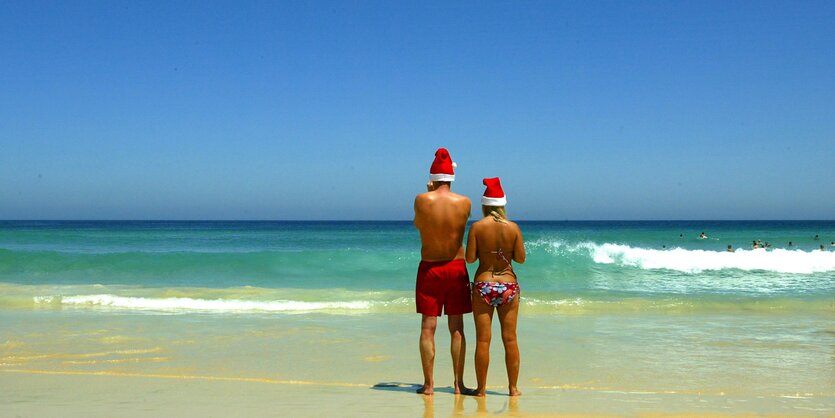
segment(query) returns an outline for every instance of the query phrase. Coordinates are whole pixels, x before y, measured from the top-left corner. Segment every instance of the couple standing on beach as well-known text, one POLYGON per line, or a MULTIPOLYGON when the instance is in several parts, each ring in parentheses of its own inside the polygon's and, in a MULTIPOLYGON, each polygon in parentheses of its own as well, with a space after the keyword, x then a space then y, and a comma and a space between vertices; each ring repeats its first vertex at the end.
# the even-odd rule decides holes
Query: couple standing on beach
POLYGON ((505 209, 506 199, 498 178, 485 178, 484 183, 487 188, 482 199, 483 218, 470 226, 466 250, 462 244, 465 228, 471 212, 471 203, 468 198, 450 191, 455 165, 446 149, 440 148, 436 152, 430 171, 430 181, 427 185, 428 191, 417 196, 414 205, 415 216, 414 221, 421 237, 421 258, 416 281, 416 311, 421 314, 420 352, 425 384, 416 392, 429 395, 434 393, 435 333, 439 316, 446 313, 451 337, 451 348, 455 394, 485 396, 493 313, 498 312, 505 354, 510 396, 522 395, 517 386, 520 358, 516 337, 516 326, 519 303, 519 286, 510 261, 525 262, 525 252, 521 232, 516 224, 507 220, 505 209), (477 341, 475 358, 477 383, 477 389, 465 388, 463 381, 466 347, 463 322, 463 314, 474 313, 477 341), (479 260, 479 265, 471 286, 466 265, 479 260))

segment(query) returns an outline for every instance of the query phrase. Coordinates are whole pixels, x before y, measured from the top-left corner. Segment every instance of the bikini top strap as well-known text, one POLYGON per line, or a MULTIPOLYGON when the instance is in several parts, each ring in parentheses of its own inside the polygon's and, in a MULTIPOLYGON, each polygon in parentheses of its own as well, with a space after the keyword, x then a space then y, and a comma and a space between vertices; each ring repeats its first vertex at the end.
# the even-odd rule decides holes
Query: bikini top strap
POLYGON ((509 266, 510 264, 510 262, 505 256, 502 248, 498 248, 496 251, 492 251, 490 252, 496 254, 496 258, 504 260, 509 266))

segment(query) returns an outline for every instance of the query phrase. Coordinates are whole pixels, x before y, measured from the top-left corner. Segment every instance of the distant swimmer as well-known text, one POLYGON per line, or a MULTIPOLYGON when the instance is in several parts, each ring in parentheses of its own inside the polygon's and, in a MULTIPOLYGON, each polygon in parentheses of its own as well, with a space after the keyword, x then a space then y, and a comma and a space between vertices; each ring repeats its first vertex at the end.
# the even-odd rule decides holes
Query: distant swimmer
POLYGON ((831 247, 835 247, 835 242, 831 242, 830 245, 831 247))
POLYGON ((788 243, 788 247, 792 247, 793 245, 793 244, 790 240, 788 243))
POLYGON ((662 245, 662 249, 666 249, 666 245, 662 245))
POLYGON ((683 234, 680 233, 679 238, 683 238, 684 237, 683 234))
POLYGON ((752 249, 758 249, 759 247, 759 245, 757 241, 755 240, 753 241, 752 242, 752 249))
POLYGON ((771 244, 769 242, 765 242, 764 247, 765 248, 771 248, 771 244))
POLYGON ((814 240, 819 240, 819 236, 817 233, 814 237, 814 240))
POLYGON ((701 232, 698 238, 701 239, 706 239, 709 237, 704 233, 706 232, 701 232))
POLYGON ((823 244, 821 244, 820 247, 820 251, 824 251, 825 252, 826 250, 823 244))
POLYGON ((726 251, 729 252, 733 252, 731 253, 735 252, 735 251, 732 245, 729 244, 726 251))

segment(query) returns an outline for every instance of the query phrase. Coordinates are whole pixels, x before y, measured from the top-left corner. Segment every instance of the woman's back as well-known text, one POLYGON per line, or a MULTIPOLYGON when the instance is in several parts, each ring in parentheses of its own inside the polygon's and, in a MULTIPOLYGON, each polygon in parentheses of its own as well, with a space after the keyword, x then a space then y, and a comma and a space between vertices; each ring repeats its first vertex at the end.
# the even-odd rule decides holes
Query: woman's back
POLYGON ((478 258, 479 264, 474 281, 490 281, 515 282, 516 278, 511 265, 511 260, 522 264, 525 260, 525 253, 521 233, 516 223, 493 216, 488 216, 470 225, 471 230, 468 240, 466 256, 467 262, 473 262, 478 258))

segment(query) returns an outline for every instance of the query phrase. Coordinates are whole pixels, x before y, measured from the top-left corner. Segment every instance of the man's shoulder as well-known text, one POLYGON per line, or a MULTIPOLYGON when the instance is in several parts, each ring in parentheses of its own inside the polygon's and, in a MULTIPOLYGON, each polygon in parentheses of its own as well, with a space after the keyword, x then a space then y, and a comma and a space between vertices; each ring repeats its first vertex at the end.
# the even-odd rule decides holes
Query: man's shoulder
POLYGON ((452 192, 449 192, 448 195, 451 199, 458 201, 464 201, 468 203, 470 203, 470 199, 466 196, 452 192))
POLYGON ((458 194, 453 192, 439 193, 433 191, 429 192, 426 192, 416 195, 415 200, 417 201, 434 200, 438 200, 442 199, 447 200, 458 202, 470 202, 469 198, 463 195, 458 194))
POLYGON ((430 202, 437 200, 437 196, 436 196, 431 192, 425 192, 417 195, 416 195, 415 199, 415 203, 418 204, 423 204, 421 203, 427 204, 430 202))

